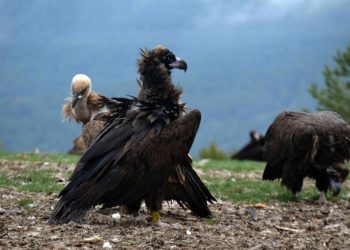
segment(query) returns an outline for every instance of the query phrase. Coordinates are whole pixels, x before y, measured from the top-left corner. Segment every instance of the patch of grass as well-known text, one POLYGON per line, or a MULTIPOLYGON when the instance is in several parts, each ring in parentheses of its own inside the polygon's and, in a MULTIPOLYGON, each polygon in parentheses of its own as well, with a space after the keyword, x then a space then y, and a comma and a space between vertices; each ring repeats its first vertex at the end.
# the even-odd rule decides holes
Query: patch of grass
POLYGON ((18 205, 22 207, 26 207, 30 204, 33 204, 34 202, 34 200, 29 198, 25 198, 20 200, 17 202, 18 205))
POLYGON ((265 163, 263 162, 247 161, 225 160, 208 160, 210 159, 206 160, 194 161, 194 167, 196 167, 204 170, 205 171, 212 169, 223 170, 228 170, 237 172, 256 171, 263 170, 265 167, 265 163))
POLYGON ((62 184, 57 183, 55 178, 53 176, 54 170, 48 169, 37 170, 31 169, 22 169, 17 172, 15 176, 11 176, 4 171, 0 171, 0 187, 8 188, 12 188, 17 190, 31 192, 45 192, 49 193, 58 192, 63 188, 62 184))
MULTIPOLYGON (((218 178, 213 178, 209 177, 205 178, 205 182, 214 195, 215 196, 224 200, 229 200, 238 203, 249 203, 266 202, 274 200, 279 201, 292 201, 293 199, 291 192, 281 185, 279 181, 268 181, 248 179, 236 179, 232 178, 223 180, 218 178)), ((302 200, 314 200, 319 198, 319 192, 316 188, 313 181, 312 184, 302 188, 299 198, 302 200)), ((337 197, 332 196, 331 192, 328 192, 327 196, 328 200, 346 199, 346 194, 350 191, 343 185, 343 189, 337 197)))
POLYGON ((80 159, 80 155, 59 154, 45 154, 25 153, 16 153, 12 152, 0 151, 0 159, 10 160, 25 161, 46 162, 66 163, 67 164, 71 163, 74 164, 80 159))
POLYGON ((215 220, 212 218, 208 219, 205 219, 204 222, 205 223, 209 225, 213 225, 216 224, 216 220, 215 220))

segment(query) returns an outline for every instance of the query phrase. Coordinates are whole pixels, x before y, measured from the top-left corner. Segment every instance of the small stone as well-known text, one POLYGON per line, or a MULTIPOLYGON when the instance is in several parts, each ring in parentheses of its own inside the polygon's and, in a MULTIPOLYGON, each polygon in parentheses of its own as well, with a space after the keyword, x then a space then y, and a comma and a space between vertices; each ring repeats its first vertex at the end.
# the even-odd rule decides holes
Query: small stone
POLYGON ((37 218, 34 216, 30 216, 26 218, 29 220, 35 220, 37 218))
POLYGON ((0 207, 0 215, 1 215, 5 214, 5 210, 4 209, 0 207))
POLYGON ((112 214, 112 219, 118 221, 121 219, 121 216, 119 212, 115 213, 112 214))
POLYGON ((114 243, 120 242, 118 241, 120 240, 116 237, 115 237, 110 240, 114 243))
POLYGON ((28 203, 27 207, 32 208, 36 207, 37 205, 33 203, 29 204, 28 203))
POLYGON ((98 236, 93 236, 91 237, 85 238, 79 241, 81 243, 93 243, 91 244, 97 243, 103 240, 102 239, 102 238, 98 236))
POLYGON ((191 233, 190 229, 187 229, 186 231, 186 235, 190 236, 191 234, 192 236, 192 231, 191 233))
POLYGON ((111 246, 110 242, 107 241, 103 243, 103 248, 112 249, 112 244, 111 246))
POLYGON ((29 236, 36 237, 40 235, 40 232, 34 231, 30 232, 28 232, 27 235, 29 236))

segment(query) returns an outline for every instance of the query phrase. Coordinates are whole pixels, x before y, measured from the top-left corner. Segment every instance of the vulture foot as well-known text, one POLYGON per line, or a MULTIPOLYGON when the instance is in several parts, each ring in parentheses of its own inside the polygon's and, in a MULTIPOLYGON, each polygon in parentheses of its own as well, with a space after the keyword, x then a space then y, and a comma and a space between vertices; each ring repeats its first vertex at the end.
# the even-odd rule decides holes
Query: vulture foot
POLYGON ((137 223, 147 223, 147 221, 146 217, 141 215, 142 214, 136 214, 138 215, 134 216, 134 221, 137 223))
POLYGON ((318 204, 321 205, 325 205, 327 204, 327 200, 325 192, 320 192, 320 196, 318 200, 317 201, 318 204))

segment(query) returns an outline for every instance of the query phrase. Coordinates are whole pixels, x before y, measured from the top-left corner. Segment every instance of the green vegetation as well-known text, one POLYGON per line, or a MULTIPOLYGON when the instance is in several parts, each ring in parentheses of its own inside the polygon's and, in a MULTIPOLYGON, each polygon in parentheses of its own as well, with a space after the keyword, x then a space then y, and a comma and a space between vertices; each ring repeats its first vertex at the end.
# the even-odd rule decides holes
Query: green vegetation
POLYGON ((25 198, 23 199, 22 199, 18 201, 18 205, 22 207, 26 207, 24 208, 29 207, 27 206, 34 203, 34 200, 29 198, 25 198))
MULTIPOLYGON (((267 181, 251 179, 230 178, 224 180, 217 178, 205 178, 205 181, 209 188, 215 195, 223 200, 229 200, 238 203, 248 203, 267 202, 272 200, 287 201, 293 200, 292 194, 285 187, 281 186, 280 181, 267 181)), ((303 188, 300 195, 300 199, 309 199, 314 200, 319 198, 319 192, 316 188, 313 182, 303 188)), ((349 189, 343 186, 342 192, 336 197, 332 197, 331 191, 328 194, 328 199, 332 200, 341 199, 346 199, 346 193, 350 191, 349 189)))
POLYGON ((63 185, 58 183, 54 177, 55 170, 49 169, 40 169, 40 170, 28 168, 29 169, 19 169, 14 175, 10 174, 6 171, 0 169, 0 187, 12 189, 16 189, 21 191, 34 192, 48 192, 46 193, 58 192, 62 189, 63 185))
POLYGON ((201 149, 199 154, 201 159, 212 159, 221 160, 225 160, 229 159, 229 157, 225 152, 225 151, 217 147, 216 143, 212 142, 209 146, 208 148, 203 148, 201 149))
POLYGON ((318 102, 317 110, 329 110, 337 112, 346 120, 350 123, 350 55, 350 43, 345 52, 337 51, 334 59, 336 63, 336 67, 332 70, 329 66, 325 66, 323 72, 325 82, 325 86, 322 88, 320 88, 314 83, 310 85, 309 92, 318 102))
POLYGON ((266 164, 262 162, 248 161, 226 160, 201 160, 199 161, 195 161, 194 163, 194 167, 197 167, 202 169, 205 171, 212 169, 224 170, 228 170, 236 172, 256 171, 263 170, 266 164))
MULTIPOLYGON (((225 200, 229 200, 238 203, 253 203, 273 201, 289 201, 293 199, 292 195, 287 189, 280 185, 280 181, 263 181, 261 177, 265 164, 260 162, 246 161, 218 160, 201 160, 199 161, 194 161, 194 167, 200 170, 203 180, 216 197, 225 200)), ((0 188, 6 188, 29 192, 59 192, 64 186, 58 182, 55 176, 60 169, 54 169, 20 168, 15 171, 5 168, 0 168, 0 188)), ((0 159, 8 159, 26 161, 40 160, 54 162, 67 162, 71 163, 75 162, 78 158, 77 156, 63 155, 48 155, 42 156, 34 155, 23 158, 23 154, 5 153, 0 153, 0 159)), ((315 187, 314 182, 305 180, 300 199, 318 199, 319 193, 315 187)), ((333 197, 330 191, 327 198, 331 200, 342 199, 347 199, 347 195, 350 191, 348 185, 343 185, 341 193, 337 197, 333 197)), ((25 207, 34 202, 30 199, 24 199, 17 202, 19 206, 25 207)), ((67 177, 72 173, 64 172, 59 174, 67 177)))
POLYGON ((79 155, 57 154, 50 154, 22 153, 16 153, 12 152, 0 151, 0 159, 10 160, 27 161, 46 162, 67 163, 76 164, 80 157, 79 155))

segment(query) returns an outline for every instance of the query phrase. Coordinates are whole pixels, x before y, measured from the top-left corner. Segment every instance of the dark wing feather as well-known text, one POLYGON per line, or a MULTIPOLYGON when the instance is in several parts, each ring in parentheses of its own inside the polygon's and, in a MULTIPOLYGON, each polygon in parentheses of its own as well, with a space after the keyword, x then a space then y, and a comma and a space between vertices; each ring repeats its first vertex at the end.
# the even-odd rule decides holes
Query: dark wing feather
POLYGON ((208 218, 212 216, 211 211, 209 210, 207 202, 214 203, 212 202, 217 200, 215 199, 205 185, 203 183, 191 165, 192 160, 188 156, 186 161, 181 164, 177 165, 170 175, 165 183, 164 183, 162 188, 165 200, 175 200, 181 207, 190 209, 193 213, 195 215, 208 218))
POLYGON ((284 112, 278 115, 267 131, 264 140, 264 157, 267 162, 263 175, 263 179, 271 180, 282 177, 282 176, 285 161, 296 161, 295 167, 302 166, 304 161, 312 161, 318 149, 318 140, 316 130, 309 124, 302 122, 300 122, 301 112, 284 112))
POLYGON ((87 151, 78 163, 69 183, 65 189, 60 193, 61 197, 49 219, 50 223, 66 223, 72 220, 79 220, 85 215, 85 211, 92 206, 101 203, 108 205, 123 205, 132 204, 142 199, 150 192, 159 188, 174 167, 186 157, 192 144, 200 123, 200 112, 195 110, 167 125, 160 119, 148 124, 144 130, 138 130, 134 123, 139 111, 131 112, 120 126, 114 127, 110 124, 87 151), (159 125, 162 129, 160 134, 158 131, 159 125))
MULTIPOLYGON (((283 163, 290 162, 286 165, 296 168, 306 168, 311 162, 314 167, 324 170, 334 162, 343 162, 350 158, 350 125, 343 120, 340 115, 334 112, 323 111, 321 112, 308 113, 302 112, 284 112, 278 115, 267 131, 265 138, 264 148, 267 164, 263 175, 263 179, 269 179, 280 178, 282 173, 283 163)), ((307 168, 302 170, 306 172, 307 168)))

